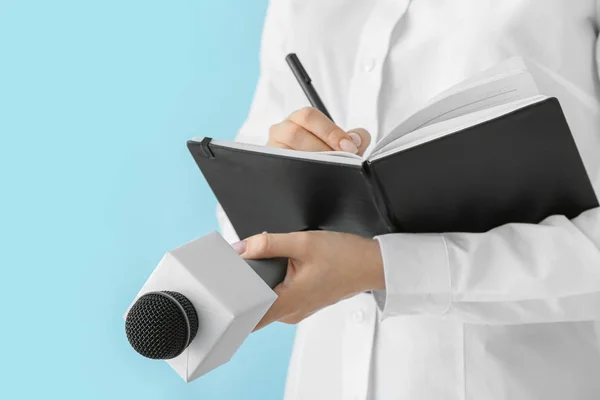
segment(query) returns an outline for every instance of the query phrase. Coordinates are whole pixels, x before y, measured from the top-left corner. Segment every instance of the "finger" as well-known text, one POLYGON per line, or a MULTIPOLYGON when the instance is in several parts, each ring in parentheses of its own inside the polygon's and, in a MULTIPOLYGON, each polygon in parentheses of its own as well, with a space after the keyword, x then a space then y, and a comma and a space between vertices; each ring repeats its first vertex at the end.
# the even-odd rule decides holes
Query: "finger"
POLYGON ((265 232, 261 234, 250 237, 245 240, 246 244, 245 251, 240 255, 244 258, 249 259, 257 259, 283 257, 294 259, 300 258, 305 252, 307 238, 307 233, 303 232, 290 233, 286 234, 270 234, 265 232))
POLYGON ((285 149, 294 150, 294 149, 287 145, 283 143, 272 141, 274 142, 270 141, 267 144, 267 146, 272 147, 280 148, 285 149))
POLYGON ((267 312, 259 322, 253 330, 254 331, 255 331, 259 330, 272 323, 279 320, 281 312, 278 308, 274 308, 277 303, 276 301, 273 305, 267 312))
POLYGON ((320 139, 306 129, 290 120, 284 120, 284 121, 271 127, 269 134, 269 142, 279 143, 284 144, 290 148, 297 150, 318 152, 321 151, 329 151, 334 150, 320 139))
POLYGON ((357 146, 353 143, 351 138, 339 127, 321 112, 315 108, 307 107, 292 113, 288 119, 304 128, 316 136, 330 147, 335 150, 351 152, 356 154, 358 150, 357 146))
POLYGON ((253 330, 253 332, 255 332, 278 320, 278 319, 274 317, 268 312, 266 313, 253 330))
POLYGON ((259 330, 273 322, 277 321, 280 319, 293 312, 290 307, 295 303, 290 298, 292 294, 288 292, 280 285, 273 290, 277 293, 278 297, 277 299, 262 318, 256 326, 253 331, 259 330))
POLYGON ((369 132, 365 129, 361 128, 350 129, 347 133, 350 137, 354 143, 358 148, 358 155, 363 155, 365 151, 371 142, 371 136, 369 132))
POLYGON ((286 324, 291 324, 296 325, 309 316, 310 315, 304 314, 301 312, 297 312, 280 318, 277 320, 279 321, 286 324))

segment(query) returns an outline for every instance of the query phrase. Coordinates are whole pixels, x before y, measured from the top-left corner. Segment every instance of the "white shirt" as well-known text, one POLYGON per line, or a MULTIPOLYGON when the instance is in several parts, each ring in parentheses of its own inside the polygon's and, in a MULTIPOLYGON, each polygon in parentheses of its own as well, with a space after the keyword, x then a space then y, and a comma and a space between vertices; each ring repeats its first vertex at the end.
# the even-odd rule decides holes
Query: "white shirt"
MULTIPOLYGON (((286 400, 389 399, 600 399, 600 209, 593 209, 570 221, 562 216, 551 216, 538 225, 508 224, 486 233, 392 234, 380 236, 387 290, 373 295, 364 293, 323 310, 299 324, 286 387, 286 400)), ((364 126, 377 139, 438 93, 512 56, 523 57, 536 77, 541 93, 559 98, 596 192, 600 195, 600 98, 598 42, 600 0, 275 0, 271 1, 265 22, 261 54, 261 74, 249 116, 238 136, 238 141, 266 144, 269 127, 308 103, 283 59, 288 52, 297 52, 334 119, 345 129, 364 126)), ((234 231, 221 212, 222 233, 230 240, 237 240, 234 231)))

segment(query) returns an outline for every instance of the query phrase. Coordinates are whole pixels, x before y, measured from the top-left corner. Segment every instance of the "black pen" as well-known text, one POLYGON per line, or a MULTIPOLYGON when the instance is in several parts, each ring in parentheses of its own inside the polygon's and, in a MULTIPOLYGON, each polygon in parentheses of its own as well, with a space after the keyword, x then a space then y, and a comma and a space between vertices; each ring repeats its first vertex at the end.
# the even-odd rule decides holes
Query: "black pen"
POLYGON ((320 111, 332 121, 333 119, 326 108, 311 82, 311 79, 295 53, 291 53, 286 56, 286 60, 294 75, 312 106, 320 111))

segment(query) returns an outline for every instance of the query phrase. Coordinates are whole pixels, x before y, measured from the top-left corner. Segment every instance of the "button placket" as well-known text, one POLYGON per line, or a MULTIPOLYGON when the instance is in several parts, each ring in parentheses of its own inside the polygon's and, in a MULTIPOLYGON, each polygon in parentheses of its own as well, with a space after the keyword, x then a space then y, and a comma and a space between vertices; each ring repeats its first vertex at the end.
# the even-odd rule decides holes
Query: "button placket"
POLYGON ((368 294, 361 294, 348 300, 347 321, 344 333, 343 342, 343 375, 344 399, 355 399, 366 400, 368 395, 369 382, 376 318, 376 307, 372 296, 368 294))
POLYGON ((376 60, 373 58, 367 58, 363 63, 363 68, 364 72, 372 72, 376 64, 376 60))
POLYGON ((352 319, 354 323, 358 324, 362 324, 365 320, 365 314, 364 310, 360 309, 361 310, 354 311, 352 314, 352 319))
POLYGON ((368 130, 372 136, 370 147, 374 146, 378 138, 379 123, 378 118, 378 101, 382 83, 384 62, 388 53, 391 35, 397 23, 404 13, 409 3, 409 0, 399 1, 384 0, 383 5, 377 8, 370 17, 363 29, 357 52, 356 63, 349 93, 348 114, 348 129, 362 127, 368 130))
MULTIPOLYGON (((370 147, 374 146, 377 140, 379 124, 378 117, 378 100, 383 78, 383 64, 388 52, 390 39, 395 26, 406 10, 409 1, 385 0, 383 6, 377 8, 365 23, 358 48, 354 72, 349 93, 348 116, 348 128, 363 127, 373 135, 370 147)), ((368 394, 376 318, 376 306, 372 295, 362 294, 349 301, 350 313, 343 339, 343 350, 344 354, 342 375, 344 390, 344 399, 367 400, 368 394)))

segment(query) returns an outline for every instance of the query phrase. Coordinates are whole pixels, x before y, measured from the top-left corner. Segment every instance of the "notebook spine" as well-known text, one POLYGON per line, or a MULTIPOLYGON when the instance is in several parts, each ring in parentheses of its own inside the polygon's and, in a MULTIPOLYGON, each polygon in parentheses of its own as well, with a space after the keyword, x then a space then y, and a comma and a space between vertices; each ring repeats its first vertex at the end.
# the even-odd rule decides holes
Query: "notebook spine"
POLYGON ((394 219, 390 212, 391 209, 385 196, 380 183, 372 169, 370 161, 365 161, 362 166, 361 172, 366 181, 368 186, 377 211, 381 218, 384 222, 390 234, 398 231, 397 225, 394 221, 394 219))

